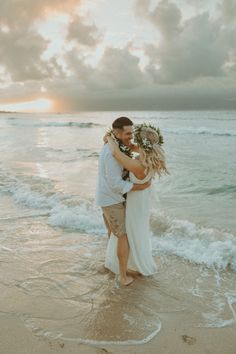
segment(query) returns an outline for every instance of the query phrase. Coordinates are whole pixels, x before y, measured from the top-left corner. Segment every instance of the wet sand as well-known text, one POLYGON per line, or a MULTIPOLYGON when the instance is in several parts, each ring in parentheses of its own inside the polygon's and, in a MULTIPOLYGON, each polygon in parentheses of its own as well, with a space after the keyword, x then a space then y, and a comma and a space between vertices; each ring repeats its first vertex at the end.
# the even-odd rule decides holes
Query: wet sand
MULTIPOLYGON (((93 236, 94 247, 88 251, 87 246, 91 241, 91 236, 79 233, 80 247, 72 247, 74 240, 78 240, 78 233, 72 232, 64 238, 60 230, 52 230, 49 226, 31 219, 31 224, 28 235, 32 229, 33 240, 27 239, 27 245, 20 252, 14 252, 14 245, 17 250, 17 239, 6 238, 1 253, 0 292, 0 332, 1 354, 54 353, 125 353, 134 354, 142 353, 181 354, 185 353, 202 354, 236 354, 236 328, 235 303, 229 295, 235 292, 236 274, 229 270, 218 272, 201 265, 193 264, 178 257, 161 254, 155 257, 160 270, 157 275, 149 277, 139 277, 128 287, 120 287, 114 275, 103 267, 104 253, 107 239, 93 236)), ((21 240, 25 230, 23 226, 28 220, 18 221, 19 228, 17 237, 21 240)))
POLYGON ((1 346, 0 350, 1 354, 35 354, 64 353, 98 354, 109 353, 119 354, 123 353, 132 354, 137 354, 146 353, 155 354, 159 353, 164 354, 183 354, 187 353, 196 354, 236 354, 236 348, 235 327, 227 328, 212 328, 208 329, 204 328, 193 328, 181 325, 179 316, 162 316, 163 324, 162 331, 152 340, 146 344, 131 346, 119 346, 115 345, 97 346, 92 346, 60 340, 51 340, 36 336, 26 329, 21 320, 17 317, 1 313, 0 318, 0 340, 1 346))

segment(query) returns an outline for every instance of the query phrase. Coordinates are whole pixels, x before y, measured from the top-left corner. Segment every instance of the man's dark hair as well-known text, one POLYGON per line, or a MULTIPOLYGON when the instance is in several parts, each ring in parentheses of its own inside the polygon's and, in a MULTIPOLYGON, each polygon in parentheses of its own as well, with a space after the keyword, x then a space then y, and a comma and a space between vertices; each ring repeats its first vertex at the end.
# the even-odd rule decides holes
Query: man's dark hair
POLYGON ((133 124, 133 122, 127 117, 120 117, 116 119, 112 124, 112 128, 115 129, 123 129, 124 126, 132 126, 133 124))

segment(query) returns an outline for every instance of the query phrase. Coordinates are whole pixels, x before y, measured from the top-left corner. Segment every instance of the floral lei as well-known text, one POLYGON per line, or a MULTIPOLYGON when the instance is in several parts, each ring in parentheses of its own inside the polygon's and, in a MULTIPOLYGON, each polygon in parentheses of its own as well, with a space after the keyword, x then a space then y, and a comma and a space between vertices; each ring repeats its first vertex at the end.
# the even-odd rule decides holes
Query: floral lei
POLYGON ((111 137, 115 140, 119 147, 120 151, 121 151, 131 158, 133 157, 133 153, 131 149, 127 146, 122 143, 118 138, 116 138, 111 128, 110 128, 107 133, 108 135, 113 136, 111 137))

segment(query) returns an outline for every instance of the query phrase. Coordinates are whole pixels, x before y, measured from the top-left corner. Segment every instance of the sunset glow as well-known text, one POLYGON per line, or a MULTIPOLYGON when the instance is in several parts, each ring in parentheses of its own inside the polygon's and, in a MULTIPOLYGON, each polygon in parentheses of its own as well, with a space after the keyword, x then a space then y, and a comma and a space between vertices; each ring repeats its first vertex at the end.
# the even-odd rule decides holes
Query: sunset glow
POLYGON ((129 0, 86 0, 53 0, 32 1, 28 0, 0 0, 0 110, 35 112, 72 112, 98 110, 163 110, 236 109, 236 74, 235 36, 236 26, 236 0, 129 0))
POLYGON ((53 106, 53 101, 49 99, 43 98, 39 98, 39 99, 31 101, 9 104, 1 104, 0 107, 0 111, 8 111, 27 112, 46 112, 51 111, 51 110, 53 106))

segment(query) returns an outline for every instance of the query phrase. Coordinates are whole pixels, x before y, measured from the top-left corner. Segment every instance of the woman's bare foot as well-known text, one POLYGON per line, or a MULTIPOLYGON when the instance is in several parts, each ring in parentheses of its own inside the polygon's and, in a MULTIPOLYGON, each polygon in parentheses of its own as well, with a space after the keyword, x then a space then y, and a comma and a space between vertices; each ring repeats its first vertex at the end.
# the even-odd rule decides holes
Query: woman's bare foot
POLYGON ((126 276, 126 277, 125 279, 121 277, 119 277, 119 278, 121 285, 125 285, 126 286, 131 284, 134 280, 135 279, 131 276, 126 276))
POLYGON ((134 277, 141 276, 143 275, 139 272, 134 270, 128 269, 126 273, 126 274, 134 277))

